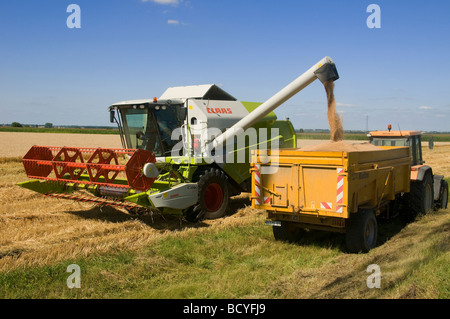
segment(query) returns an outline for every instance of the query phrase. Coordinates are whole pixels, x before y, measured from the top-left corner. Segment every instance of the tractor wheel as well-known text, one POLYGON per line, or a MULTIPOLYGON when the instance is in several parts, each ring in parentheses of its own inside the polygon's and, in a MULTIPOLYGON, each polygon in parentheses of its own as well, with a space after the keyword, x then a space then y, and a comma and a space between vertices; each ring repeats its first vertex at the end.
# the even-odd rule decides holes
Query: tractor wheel
POLYGON ((351 216, 348 227, 346 231, 346 242, 347 248, 351 253, 355 253, 362 252, 366 253, 376 246, 378 230, 377 221, 374 212, 371 210, 362 210, 351 216))
POLYGON ((440 189, 439 204, 438 204, 440 209, 445 209, 447 208, 448 200, 448 183, 444 180, 442 180, 440 189))
POLYGON ((229 203, 229 193, 228 178, 223 171, 213 168, 205 171, 199 176, 198 185, 198 203, 187 212, 186 217, 187 221, 196 222, 203 219, 216 219, 224 216, 229 203))
POLYGON ((273 230, 273 234, 275 239, 281 241, 290 242, 288 243, 297 242, 301 237, 301 235, 303 235, 305 231, 302 228, 296 227, 291 223, 283 222, 281 222, 281 226, 272 226, 273 230))
POLYGON ((414 220, 418 215, 423 215, 427 213, 433 209, 434 195, 433 183, 433 179, 432 174, 426 173, 422 181, 416 181, 411 183, 410 189, 410 193, 405 194, 405 201, 407 205, 406 209, 403 212, 402 217, 406 222, 410 222, 414 220))

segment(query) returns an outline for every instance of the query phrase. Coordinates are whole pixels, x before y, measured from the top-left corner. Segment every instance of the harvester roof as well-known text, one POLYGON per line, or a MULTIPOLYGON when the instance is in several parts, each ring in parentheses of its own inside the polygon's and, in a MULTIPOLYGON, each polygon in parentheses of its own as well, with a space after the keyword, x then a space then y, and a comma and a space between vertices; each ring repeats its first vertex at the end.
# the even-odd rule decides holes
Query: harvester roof
POLYGON ((122 101, 114 103, 111 107, 118 107, 126 105, 133 105, 152 104, 156 103, 163 104, 183 104, 186 99, 220 100, 227 101, 234 101, 238 100, 216 85, 214 84, 207 84, 205 85, 198 85, 174 87, 170 87, 161 95, 159 99, 154 98, 152 99, 141 99, 122 101))
POLYGON ((207 84, 203 85, 196 85, 188 86, 172 87, 168 88, 160 97, 159 99, 182 99, 184 100, 189 98, 192 99, 215 100, 219 100, 236 101, 237 99, 232 96, 216 85, 214 84, 207 84))

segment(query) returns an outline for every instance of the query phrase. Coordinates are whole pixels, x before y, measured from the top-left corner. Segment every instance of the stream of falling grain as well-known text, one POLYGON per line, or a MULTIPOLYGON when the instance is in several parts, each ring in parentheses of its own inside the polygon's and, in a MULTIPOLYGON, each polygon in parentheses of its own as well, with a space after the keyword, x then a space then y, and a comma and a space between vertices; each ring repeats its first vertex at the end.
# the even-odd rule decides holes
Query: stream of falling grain
POLYGON ((344 133, 342 123, 340 118, 336 112, 336 105, 334 95, 334 80, 330 80, 323 83, 326 91, 328 104, 328 111, 327 115, 330 128, 331 140, 335 142, 342 141, 344 133))

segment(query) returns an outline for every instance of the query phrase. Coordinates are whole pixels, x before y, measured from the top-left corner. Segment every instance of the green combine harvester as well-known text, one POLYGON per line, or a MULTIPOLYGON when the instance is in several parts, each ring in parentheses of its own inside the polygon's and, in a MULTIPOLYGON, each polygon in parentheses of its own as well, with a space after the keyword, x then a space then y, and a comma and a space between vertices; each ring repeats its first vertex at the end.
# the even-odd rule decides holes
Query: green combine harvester
POLYGON ((288 120, 278 120, 273 110, 318 78, 323 82, 339 78, 333 61, 326 56, 303 74, 264 103, 244 102, 239 101, 216 85, 203 85, 168 88, 161 97, 147 100, 133 100, 116 103, 109 107, 111 122, 116 122, 119 128, 123 149, 33 146, 22 159, 29 180, 18 185, 48 196, 123 207, 133 212, 143 209, 155 209, 164 214, 180 214, 190 221, 219 218, 225 215, 230 197, 245 192, 251 192, 251 152, 255 149, 296 148, 296 136, 292 123, 288 120))

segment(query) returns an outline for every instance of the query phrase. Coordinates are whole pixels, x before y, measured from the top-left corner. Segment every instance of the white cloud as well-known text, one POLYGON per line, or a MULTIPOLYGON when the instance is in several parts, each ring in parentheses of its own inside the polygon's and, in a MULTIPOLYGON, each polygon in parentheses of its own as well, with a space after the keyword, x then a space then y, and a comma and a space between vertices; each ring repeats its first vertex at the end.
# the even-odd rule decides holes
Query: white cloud
POLYGON ((168 20, 167 23, 169 24, 178 25, 179 23, 179 21, 177 20, 168 20))
POLYGON ((158 4, 167 5, 178 5, 180 1, 178 0, 140 0, 143 2, 153 2, 158 4))
POLYGON ((419 106, 419 109, 424 110, 429 110, 433 108, 429 106, 428 106, 419 106))

